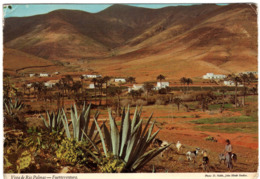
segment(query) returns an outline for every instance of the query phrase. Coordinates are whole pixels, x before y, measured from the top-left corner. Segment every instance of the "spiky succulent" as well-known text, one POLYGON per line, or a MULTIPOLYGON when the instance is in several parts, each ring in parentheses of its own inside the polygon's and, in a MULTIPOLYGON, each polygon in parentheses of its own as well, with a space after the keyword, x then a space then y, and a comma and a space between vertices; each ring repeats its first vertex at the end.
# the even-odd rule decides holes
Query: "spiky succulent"
POLYGON ((17 114, 17 112, 18 112, 24 107, 24 103, 18 99, 13 100, 15 101, 9 100, 5 100, 4 103, 4 112, 8 115, 12 116, 17 114))
POLYGON ((152 134, 155 122, 154 121, 148 130, 148 126, 152 118, 152 114, 149 118, 144 128, 142 129, 143 120, 141 118, 141 108, 138 112, 137 107, 132 120, 130 120, 130 110, 128 106, 127 112, 123 111, 120 130, 119 130, 115 120, 112 116, 111 110, 109 110, 110 132, 104 122, 103 124, 103 134, 98 124, 96 118, 94 118, 96 126, 98 130, 101 140, 104 153, 107 158, 111 152, 115 157, 123 160, 126 163, 120 172, 134 172, 139 169, 165 149, 171 145, 169 145, 148 151, 146 151, 149 146, 160 130, 158 130, 152 134))
POLYGON ((46 113, 47 119, 45 119, 41 114, 41 117, 46 127, 49 131, 50 132, 55 132, 53 131, 60 132, 60 130, 61 130, 63 126, 62 121, 62 111, 60 110, 58 110, 57 113, 53 112, 49 113, 49 111, 46 111, 46 113))
MULTIPOLYGON (((95 134, 95 124, 93 121, 89 129, 90 119, 90 114, 91 104, 86 108, 85 103, 81 112, 78 112, 76 105, 74 104, 73 108, 72 106, 71 109, 70 113, 71 115, 71 120, 73 131, 73 135, 71 136, 69 128, 69 123, 64 110, 62 108, 63 113, 62 118, 63 125, 65 130, 65 132, 68 138, 72 138, 76 140, 77 141, 82 141, 86 139, 86 138, 92 140, 90 141, 95 141, 98 135, 98 133, 95 134)), ((98 113, 96 113, 95 116, 96 119, 98 117, 98 113)))

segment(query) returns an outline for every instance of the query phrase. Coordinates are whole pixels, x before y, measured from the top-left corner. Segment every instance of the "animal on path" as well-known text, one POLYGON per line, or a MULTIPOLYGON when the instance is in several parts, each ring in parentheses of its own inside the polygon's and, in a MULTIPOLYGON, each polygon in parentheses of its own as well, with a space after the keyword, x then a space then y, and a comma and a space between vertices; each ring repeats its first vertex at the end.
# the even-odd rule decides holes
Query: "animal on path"
POLYGON ((199 152, 200 148, 196 148, 196 150, 194 151, 188 151, 186 154, 186 156, 188 161, 193 161, 195 164, 195 159, 199 152))

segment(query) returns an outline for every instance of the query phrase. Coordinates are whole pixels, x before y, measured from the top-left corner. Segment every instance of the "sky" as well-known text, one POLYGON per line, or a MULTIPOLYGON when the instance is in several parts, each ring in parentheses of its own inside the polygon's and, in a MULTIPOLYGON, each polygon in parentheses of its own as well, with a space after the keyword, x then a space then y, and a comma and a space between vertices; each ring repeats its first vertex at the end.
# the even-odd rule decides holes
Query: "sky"
MULTIPOLYGON (((92 13, 100 12, 101 11, 112 5, 113 4, 13 4, 11 10, 7 8, 4 9, 4 16, 5 18, 12 17, 19 17, 30 16, 39 14, 43 14, 59 9, 65 9, 80 10, 92 13)), ((154 9, 161 8, 169 6, 189 6, 194 4, 187 4, 189 3, 183 4, 163 4, 159 3, 161 4, 126 4, 129 5, 139 7, 152 8, 154 9)), ((218 4, 221 5, 226 5, 224 4, 218 4)))

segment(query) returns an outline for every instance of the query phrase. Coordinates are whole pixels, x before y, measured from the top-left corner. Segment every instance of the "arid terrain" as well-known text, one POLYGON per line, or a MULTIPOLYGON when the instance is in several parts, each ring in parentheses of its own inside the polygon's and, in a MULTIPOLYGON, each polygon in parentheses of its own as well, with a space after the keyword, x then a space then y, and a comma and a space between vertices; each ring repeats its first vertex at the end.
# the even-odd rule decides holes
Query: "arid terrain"
MULTIPOLYGON (((257 71, 257 18, 254 5, 244 4, 232 4, 225 6, 220 6, 212 4, 203 5, 168 7, 160 9, 150 9, 133 7, 125 5, 114 5, 98 13, 89 13, 81 11, 65 10, 58 10, 46 14, 29 17, 9 18, 5 19, 4 36, 4 46, 31 54, 35 56, 54 61, 68 61, 75 66, 80 66, 77 71, 91 72, 95 71, 103 75, 130 76, 138 77, 139 82, 154 79, 158 73, 163 73, 170 79, 178 79, 184 76, 197 77, 209 72, 224 74, 234 73, 244 71, 257 71)), ((6 54, 4 58, 5 64, 4 68, 8 69, 8 62, 13 63, 6 54)), ((15 54, 12 58, 16 59, 17 65, 21 64, 15 54)))
POLYGON ((218 155, 223 153, 226 139, 229 139, 238 158, 231 172, 256 172, 258 168, 258 62, 257 23, 256 4, 235 4, 223 5, 207 4, 187 6, 174 6, 157 9, 142 8, 126 5, 115 4, 104 10, 97 13, 92 13, 76 10, 57 10, 44 14, 27 17, 9 17, 4 20, 4 56, 3 60, 4 78, 4 134, 6 139, 4 143, 4 172, 9 173, 77 173, 102 172, 106 173, 123 172, 205 172, 201 152, 206 150, 209 160, 207 172, 230 172, 224 163, 219 164, 218 155), (195 162, 187 160, 187 152, 195 149, 200 148, 199 154, 195 157, 195 162), (161 153, 162 146, 158 146, 154 143, 155 139, 166 141, 170 146, 161 153), (131 123, 131 129, 122 109, 129 106, 131 123), (153 117, 148 126, 152 126, 142 138, 141 135, 152 112, 153 117), (134 113, 136 106, 143 107, 140 120, 134 113), (179 152, 176 147, 177 140, 181 142, 182 147, 179 152), (151 150, 147 156, 140 157, 144 152, 151 150), (146 137, 145 145, 137 145, 146 137), (156 137, 151 137, 158 129, 160 130, 156 137), (89 112, 83 106, 91 105, 89 112), (111 115, 107 112, 111 108, 111 115), (96 111, 101 112, 97 116, 96 111), (115 153, 121 151, 120 155, 115 153))

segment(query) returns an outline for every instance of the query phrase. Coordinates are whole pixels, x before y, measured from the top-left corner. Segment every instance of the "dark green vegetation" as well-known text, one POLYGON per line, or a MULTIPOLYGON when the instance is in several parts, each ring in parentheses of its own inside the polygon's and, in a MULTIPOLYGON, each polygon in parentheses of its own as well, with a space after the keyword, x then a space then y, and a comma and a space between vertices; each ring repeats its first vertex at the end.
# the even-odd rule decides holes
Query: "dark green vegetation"
POLYGON ((249 122, 256 122, 259 120, 256 118, 254 118, 250 116, 237 116, 235 117, 216 118, 207 118, 199 119, 195 121, 191 121, 191 123, 200 124, 209 124, 226 123, 232 123, 249 122))
POLYGON ((258 133, 258 125, 257 123, 247 124, 239 123, 240 124, 224 125, 204 126, 199 126, 195 127, 196 130, 201 131, 210 131, 214 132, 229 133, 235 133, 239 132, 244 133, 258 133))

